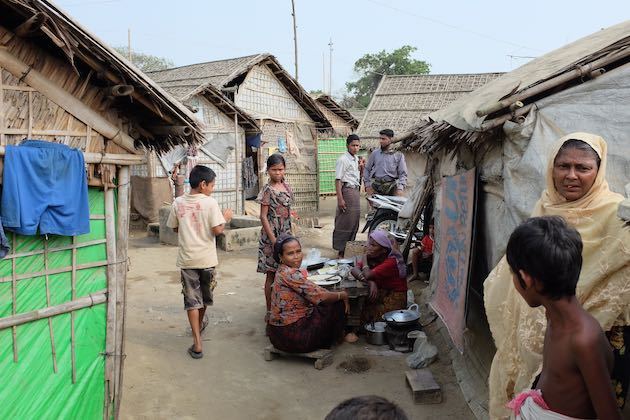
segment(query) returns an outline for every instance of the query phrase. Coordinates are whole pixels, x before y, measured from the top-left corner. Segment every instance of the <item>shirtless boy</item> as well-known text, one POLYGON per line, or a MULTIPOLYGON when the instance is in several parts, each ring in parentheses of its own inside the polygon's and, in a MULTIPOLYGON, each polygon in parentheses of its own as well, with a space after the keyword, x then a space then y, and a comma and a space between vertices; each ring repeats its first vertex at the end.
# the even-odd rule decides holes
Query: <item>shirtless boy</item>
POLYGON ((513 274, 514 286, 530 307, 544 306, 547 320, 543 352, 543 367, 535 390, 528 390, 518 395, 508 406, 513 409, 517 419, 578 418, 583 419, 622 419, 616 403, 610 379, 613 363, 612 350, 597 320, 582 308, 575 295, 582 264, 582 243, 580 235, 560 217, 539 217, 527 220, 512 233, 508 243, 506 255, 513 274))

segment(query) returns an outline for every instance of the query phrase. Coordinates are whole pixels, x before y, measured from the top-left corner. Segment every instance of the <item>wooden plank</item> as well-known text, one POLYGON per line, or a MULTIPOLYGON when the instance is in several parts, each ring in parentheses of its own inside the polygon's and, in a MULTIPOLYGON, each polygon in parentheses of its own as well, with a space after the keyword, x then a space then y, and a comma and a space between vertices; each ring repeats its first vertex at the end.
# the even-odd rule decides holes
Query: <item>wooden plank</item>
MULTIPOLYGON (((52 318, 48 318, 49 333, 50 337, 52 354, 53 368, 54 373, 58 373, 56 355, 56 351, 52 321, 52 318)), ((48 240, 47 235, 44 239, 44 258, 45 270, 48 271, 49 260, 48 247, 48 240)), ((46 304, 49 308, 51 304, 50 293, 49 276, 48 273, 45 277, 46 299, 46 304)))
POLYGON ((29 90, 28 95, 28 129, 27 138, 31 139, 32 137, 33 123, 33 92, 29 90))
POLYGON ((429 368, 420 368, 422 369, 409 370, 405 373, 407 384, 411 388, 414 401, 417 404, 437 404, 442 402, 442 392, 440 387, 435 380, 429 368))
POLYGON ((118 169, 118 217, 116 251, 117 258, 116 271, 116 337, 117 355, 116 359, 118 363, 115 373, 117 376, 117 386, 115 398, 115 413, 119 414, 123 387, 123 373, 125 353, 125 329, 126 307, 126 279, 128 268, 128 250, 130 203, 130 169, 127 165, 118 169))
POLYGON ((105 218, 107 251, 107 290, 108 294, 107 305, 106 345, 105 350, 106 357, 105 362, 105 390, 104 413, 104 419, 109 420, 115 393, 115 353, 116 303, 116 251, 115 240, 116 242, 114 203, 114 189, 106 189, 105 194, 105 218))
POLYGON ((288 357, 296 357, 310 359, 315 359, 314 366, 318 371, 332 364, 334 352, 329 349, 321 349, 306 353, 289 353, 276 349, 272 344, 264 349, 264 356, 266 361, 273 361, 274 355, 278 355, 288 357))

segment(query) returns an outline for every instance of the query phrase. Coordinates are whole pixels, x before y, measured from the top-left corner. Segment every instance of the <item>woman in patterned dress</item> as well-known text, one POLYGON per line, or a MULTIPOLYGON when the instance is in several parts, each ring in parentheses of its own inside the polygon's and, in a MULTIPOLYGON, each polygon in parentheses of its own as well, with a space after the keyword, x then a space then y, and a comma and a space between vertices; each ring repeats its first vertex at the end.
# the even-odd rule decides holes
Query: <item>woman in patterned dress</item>
POLYGON ((281 154, 271 154, 267 160, 267 172, 269 176, 269 181, 259 194, 256 201, 260 204, 260 218, 262 226, 259 244, 259 254, 257 272, 266 274, 265 287, 265 294, 267 313, 264 319, 266 323, 269 317, 271 289, 278 263, 273 259, 273 247, 278 236, 284 233, 289 235, 292 229, 290 208, 293 202, 293 193, 290 187, 284 180, 285 166, 285 160, 281 154))

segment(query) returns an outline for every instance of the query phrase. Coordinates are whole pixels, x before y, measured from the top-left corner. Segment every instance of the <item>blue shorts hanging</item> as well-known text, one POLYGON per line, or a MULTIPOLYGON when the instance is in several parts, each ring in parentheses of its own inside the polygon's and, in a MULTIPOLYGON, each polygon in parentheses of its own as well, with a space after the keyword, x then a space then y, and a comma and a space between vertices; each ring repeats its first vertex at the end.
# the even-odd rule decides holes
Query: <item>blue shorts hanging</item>
POLYGON ((66 236, 74 236, 90 232, 87 183, 83 153, 79 150, 60 144, 37 140, 26 140, 19 146, 6 145, 3 178, 3 189, 0 204, 2 223, 6 229, 24 235, 35 235, 39 227, 40 234, 54 234, 66 236))

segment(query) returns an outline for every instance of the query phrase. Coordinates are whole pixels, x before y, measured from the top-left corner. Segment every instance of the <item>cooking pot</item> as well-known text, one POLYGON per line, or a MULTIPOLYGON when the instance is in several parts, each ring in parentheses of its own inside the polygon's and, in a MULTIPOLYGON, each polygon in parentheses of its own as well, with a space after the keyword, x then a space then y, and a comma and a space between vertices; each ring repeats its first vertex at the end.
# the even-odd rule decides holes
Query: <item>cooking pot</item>
POLYGON ((386 322, 374 322, 372 323, 367 323, 364 327, 366 331, 366 340, 369 344, 378 345, 382 345, 386 344, 385 330, 386 322))
POLYGON ((408 309, 392 311, 383 314, 382 318, 386 321, 388 325, 395 328, 400 327, 408 326, 417 324, 417 323, 420 318, 420 314, 418 305, 414 303, 408 307, 408 309))

